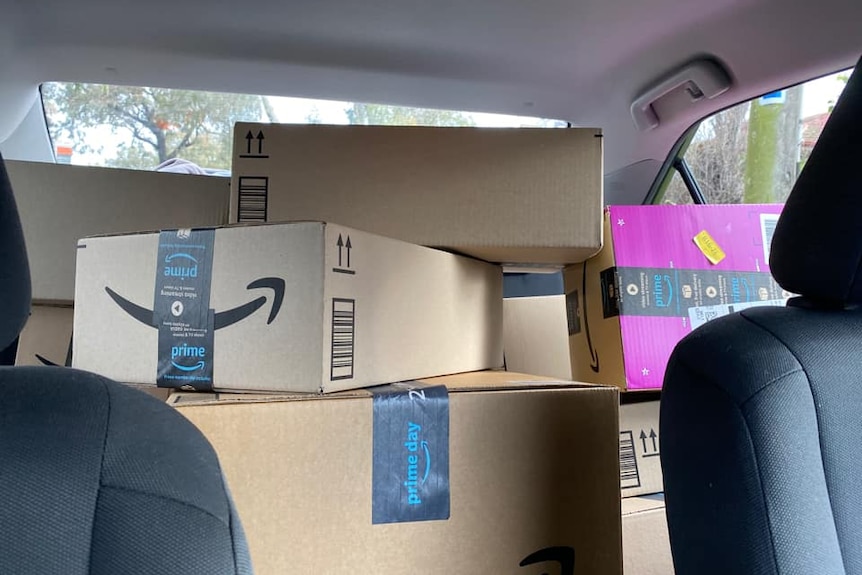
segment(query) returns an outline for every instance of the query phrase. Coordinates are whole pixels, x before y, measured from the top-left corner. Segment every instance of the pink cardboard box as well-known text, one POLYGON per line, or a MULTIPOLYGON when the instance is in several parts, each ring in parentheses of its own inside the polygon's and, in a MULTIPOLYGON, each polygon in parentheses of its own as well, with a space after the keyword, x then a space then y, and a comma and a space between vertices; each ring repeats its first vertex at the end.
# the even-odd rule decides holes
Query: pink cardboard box
POLYGON ((574 380, 615 385, 624 390, 661 389, 667 361, 676 343, 694 329, 712 319, 750 307, 762 305, 783 305, 789 296, 772 278, 768 264, 770 242, 782 205, 671 205, 665 206, 612 206, 605 210, 604 246, 601 252, 586 262, 568 267, 564 274, 572 370, 574 380))

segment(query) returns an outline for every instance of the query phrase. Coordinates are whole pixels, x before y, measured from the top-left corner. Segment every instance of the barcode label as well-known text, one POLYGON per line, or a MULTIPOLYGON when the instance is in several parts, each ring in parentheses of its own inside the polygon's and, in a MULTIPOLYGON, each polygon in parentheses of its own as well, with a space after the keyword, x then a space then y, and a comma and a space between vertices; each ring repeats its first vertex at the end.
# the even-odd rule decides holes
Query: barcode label
POLYGON ((690 329, 693 330, 716 318, 721 317, 737 312, 746 310, 755 307, 770 306, 779 307, 783 307, 787 304, 785 299, 773 299, 769 300, 744 302, 739 302, 732 304, 720 304, 709 306, 692 307, 688 309, 690 329))
POLYGON ((355 300, 351 299, 333 298, 332 303, 331 366, 331 380, 353 379, 354 371, 355 315, 355 300))
POLYGON ((268 185, 269 177, 259 176, 240 176, 238 184, 238 222, 267 222, 268 185))
POLYGON ((760 214, 760 219, 764 256, 764 261, 768 264, 769 260, 772 240, 779 217, 777 214, 760 214))
POLYGON ((620 432, 619 444, 620 456, 620 480, 622 489, 641 488, 641 481, 638 468, 633 432, 629 430, 620 432))

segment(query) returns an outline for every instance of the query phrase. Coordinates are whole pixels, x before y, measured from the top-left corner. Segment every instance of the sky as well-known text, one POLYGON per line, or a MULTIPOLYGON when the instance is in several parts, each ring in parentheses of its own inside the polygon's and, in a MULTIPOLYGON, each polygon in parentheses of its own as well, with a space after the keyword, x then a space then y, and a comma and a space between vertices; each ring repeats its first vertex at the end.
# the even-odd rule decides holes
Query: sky
POLYGON ((830 104, 835 102, 840 94, 843 87, 844 83, 838 80, 838 76, 842 74, 849 74, 849 71, 831 75, 805 83, 803 90, 802 117, 804 118, 820 113, 827 112, 830 104))
MULTIPOLYGON (((305 123, 307 119, 314 111, 322 124, 349 124, 346 111, 353 103, 341 101, 315 100, 299 98, 279 97, 268 97, 278 117, 279 122, 286 123, 305 123)), ((519 127, 537 125, 542 121, 538 118, 484 113, 464 113, 464 115, 472 118, 477 127, 519 127)))

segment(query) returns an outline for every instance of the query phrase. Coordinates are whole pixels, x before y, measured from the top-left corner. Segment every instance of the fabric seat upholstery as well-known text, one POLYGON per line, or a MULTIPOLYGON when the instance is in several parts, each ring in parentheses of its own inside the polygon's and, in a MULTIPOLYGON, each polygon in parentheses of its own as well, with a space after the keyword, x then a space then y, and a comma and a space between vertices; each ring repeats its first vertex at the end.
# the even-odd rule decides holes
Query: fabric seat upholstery
POLYGON ((862 311, 862 170, 862 64, 860 60, 787 202, 772 241, 770 264, 774 277, 786 290, 800 295, 783 308, 755 308, 709 322, 680 342, 671 358, 665 378, 661 409, 661 448, 668 522, 676 574, 862 575, 862 311))
MULTIPOLYGON (((89 373, 66 368, 36 367, 1 367, 0 376, 0 489, 4 495, 0 511, 0 573, 20 575, 196 574, 249 575, 252 571, 244 535, 213 449, 197 429, 174 410, 149 395, 89 373)), ((27 318, 30 305, 30 282, 24 242, 8 177, 0 157, 0 349, 14 341, 27 318)))

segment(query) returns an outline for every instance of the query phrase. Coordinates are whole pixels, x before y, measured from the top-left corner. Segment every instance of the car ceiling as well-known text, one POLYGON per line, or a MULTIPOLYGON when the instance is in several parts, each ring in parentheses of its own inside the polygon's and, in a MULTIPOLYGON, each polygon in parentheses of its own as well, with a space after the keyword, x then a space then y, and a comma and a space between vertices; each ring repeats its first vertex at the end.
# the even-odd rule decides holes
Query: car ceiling
POLYGON ((634 178, 618 177, 608 199, 619 202, 638 201, 646 192, 643 186, 687 127, 714 111, 758 94, 853 65, 862 50, 862 3, 857 0, 607 0, 436 0, 339 0, 327 1, 123 0, 4 0, 0 13, 0 142, 7 138, 32 106, 41 81, 79 81, 338 99, 536 116, 570 121, 575 125, 603 127, 605 135, 605 174, 637 174, 634 178), (723 62, 735 82, 732 89, 713 100, 699 102, 653 131, 637 132, 629 111, 633 98, 679 65, 704 54, 723 62))

